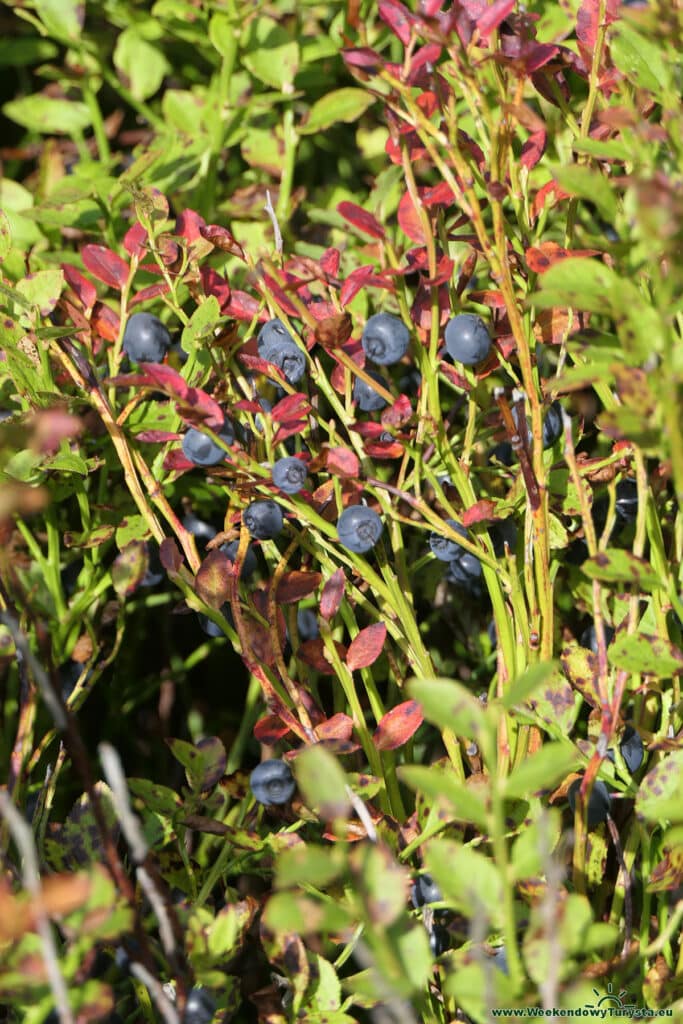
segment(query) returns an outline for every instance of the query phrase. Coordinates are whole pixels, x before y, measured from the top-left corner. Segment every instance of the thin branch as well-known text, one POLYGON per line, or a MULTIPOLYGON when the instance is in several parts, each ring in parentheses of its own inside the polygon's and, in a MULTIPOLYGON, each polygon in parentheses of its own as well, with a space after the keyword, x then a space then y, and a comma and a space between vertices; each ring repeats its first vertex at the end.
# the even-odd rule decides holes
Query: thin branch
POLYGON ((270 191, 266 189, 266 197, 267 201, 264 207, 264 209, 270 218, 273 226, 274 236, 276 252, 281 255, 283 251, 283 240, 276 213, 272 205, 270 191))
POLYGON ((179 1015, 173 1003, 166 994, 162 985, 143 965, 137 962, 130 962, 130 971, 148 990, 150 995, 166 1024, 181 1024, 179 1015))
POLYGON ((21 630, 17 621, 9 611, 2 611, 0 615, 0 622, 6 626, 11 634, 16 648, 30 668, 31 674, 39 688, 57 729, 64 732, 67 728, 67 715, 51 684, 47 674, 40 664, 31 650, 26 637, 21 630))

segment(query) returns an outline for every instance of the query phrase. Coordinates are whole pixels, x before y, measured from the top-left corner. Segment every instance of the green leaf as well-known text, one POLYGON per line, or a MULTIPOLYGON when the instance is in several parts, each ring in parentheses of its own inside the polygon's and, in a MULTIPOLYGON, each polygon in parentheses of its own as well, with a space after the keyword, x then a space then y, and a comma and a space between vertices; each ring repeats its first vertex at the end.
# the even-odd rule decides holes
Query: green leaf
POLYGON ((527 798, 536 793, 553 788, 562 778, 579 765, 580 761, 575 749, 571 744, 564 742, 545 743, 537 753, 523 761, 505 781, 505 796, 509 798, 527 798))
POLYGON ((398 767, 397 773, 402 781, 411 787, 435 800, 442 798, 448 801, 452 807, 455 820, 473 824, 483 831, 488 831, 488 818, 486 804, 482 799, 480 787, 476 790, 458 781, 451 769, 434 766, 409 765, 398 767))
POLYGON ((539 280, 540 289, 533 297, 534 304, 542 309, 554 306, 571 306, 572 308, 607 314, 611 314, 614 303, 612 297, 619 295, 623 300, 624 291, 629 290, 613 269, 597 259, 576 257, 556 263, 543 273, 539 280))
POLYGON ((408 693, 421 704, 426 718, 441 729, 450 728, 458 735, 475 741, 481 745, 489 732, 489 723, 482 705, 465 686, 455 681, 441 677, 421 680, 413 679, 408 684, 408 693))
POLYGON ((543 808, 540 818, 524 828, 516 838, 512 848, 512 868, 515 881, 546 875, 548 858, 557 845, 562 832, 561 812, 556 808, 543 808))
POLYGON ((657 636, 619 634, 607 650, 609 662, 619 668, 624 669, 631 673, 650 673, 661 679, 683 671, 683 653, 671 643, 657 636))
POLYGON ((9 220, 4 210, 0 209, 0 262, 4 260, 9 253, 12 243, 12 235, 9 220))
POLYGON ((505 710, 509 710, 517 704, 521 704, 544 683, 556 670, 557 662, 542 662, 532 666, 510 684, 500 701, 505 710))
POLYGON ((667 754, 641 781, 635 803, 635 809, 639 818, 662 824, 667 820, 673 823, 683 822, 683 801, 680 796, 683 792, 683 750, 675 750, 667 754))
MULTIPOLYGON (((329 1011, 338 1011, 341 1006, 341 986, 334 967, 321 956, 316 954, 315 959, 317 967, 317 979, 310 993, 310 1005, 312 1010, 325 1014, 329 1011)), ((306 1017, 307 1022, 316 1019, 307 1012, 306 1017)), ((326 1020, 332 1021, 336 1018, 325 1016, 326 1020)), ((350 1022, 353 1018, 346 1018, 350 1022)))
POLYGON ((591 579, 597 579, 607 583, 629 583, 635 585, 640 591, 649 593, 664 586, 664 582, 654 571, 651 565, 645 560, 634 555, 630 551, 619 549, 609 549, 585 560, 581 566, 581 571, 591 579))
POLYGON ((502 879, 494 863, 490 858, 470 847, 459 845, 451 840, 433 839, 426 845, 425 859, 428 870, 439 886, 445 901, 470 918, 479 918, 483 911, 494 927, 502 927, 503 885, 502 879))
POLYGON ((670 71, 663 60, 663 51, 651 38, 639 31, 625 19, 621 18, 612 26, 610 34, 610 57, 618 69, 634 84, 639 88, 648 90, 658 96, 672 87, 670 71))
POLYGON ((147 809, 168 818, 172 817, 176 811, 182 807, 182 802, 179 795, 173 790, 163 785, 144 778, 131 778, 127 780, 128 787, 133 796, 139 798, 147 809))
POLYGON ((91 117, 89 109, 85 103, 50 97, 38 93, 33 95, 10 101, 4 104, 2 108, 4 114, 10 119, 30 131, 52 135, 67 135, 80 134, 90 127, 91 117))
POLYGON ((157 92, 161 85, 165 74, 171 70, 168 61, 158 48, 152 45, 138 33, 136 27, 125 28, 118 37, 114 51, 113 60, 117 69, 127 76, 130 82, 131 93, 136 100, 145 100, 157 92))
POLYGON ((303 936, 323 932, 338 932, 350 926, 351 918, 347 910, 337 902, 318 900, 300 893, 280 892, 271 896, 266 905, 263 915, 263 919, 268 928, 277 933, 292 932, 303 936))
POLYGON ((553 673, 547 684, 542 686, 529 700, 529 704, 532 710, 544 726, 549 735, 558 738, 569 735, 576 721, 582 703, 580 694, 575 692, 562 671, 558 668, 553 673))
POLYGON ((617 140, 602 140, 590 138, 583 139, 575 139, 572 144, 573 150, 578 153, 586 153, 598 159, 612 159, 620 161, 626 161, 632 159, 632 150, 621 141, 617 140))
POLYGON ((27 276, 16 284, 17 291, 24 296, 31 305, 38 307, 38 311, 42 317, 47 317, 54 309, 64 286, 64 276, 62 270, 41 270, 27 276))
POLYGON ((617 207, 614 189, 610 185, 609 181, 603 174, 584 165, 574 164, 550 164, 549 171, 562 188, 573 195, 588 199, 596 206, 602 216, 612 224, 617 214, 617 207))
POLYGON ((319 744, 305 748, 293 763, 294 774, 304 799, 309 806, 317 808, 324 819, 330 820, 348 815, 351 807, 346 791, 346 777, 338 761, 329 750, 319 744))
POLYGON ((347 87, 332 91, 313 104, 307 120, 299 129, 301 134, 311 134, 325 130, 335 123, 342 122, 350 123, 356 121, 375 101, 375 97, 363 89, 347 87))
POLYGON ((262 15, 251 22, 246 49, 242 58, 244 64, 251 73, 262 82, 282 92, 291 92, 293 88, 293 81, 299 66, 300 56, 298 42, 272 18, 262 15))
POLYGON ((211 295, 199 304, 193 313, 188 324, 183 329, 181 340, 182 347, 191 355, 200 347, 201 343, 213 338, 213 332, 220 318, 220 309, 218 300, 215 296, 211 295))
POLYGON ((15 35, 11 37, 0 40, 0 67, 19 67, 33 65, 54 58, 58 52, 58 47, 50 41, 33 37, 20 38, 15 35))
POLYGON ((85 12, 85 4, 80 0, 34 0, 34 7, 50 35, 63 42, 73 41, 80 38, 85 12))
POLYGON ((162 98, 162 111, 165 121, 187 135, 196 135, 203 127, 202 117, 203 113, 203 106, 198 96, 189 90, 165 89, 162 98))
POLYGON ((357 843, 349 856, 350 868, 355 880, 354 894, 359 904, 360 913, 365 917, 371 927, 385 928, 393 924, 404 912, 409 878, 407 870, 395 861, 391 852, 387 847, 377 844, 357 843))
MULTIPOLYGON (((450 997, 455 999, 469 1018, 479 1024, 487 1024, 492 1020, 490 1007, 505 1009, 519 1005, 518 995, 509 978, 491 962, 468 963, 454 971, 449 971, 444 983, 444 990, 450 997)), ((501 1019, 506 1020, 506 1016, 501 1014, 501 1019)))
POLYGON ((210 19, 208 32, 210 42, 222 57, 230 57, 235 51, 237 44, 236 28, 231 21, 225 14, 219 13, 214 13, 210 19))
POLYGON ((132 541, 138 540, 142 540, 148 532, 147 522, 142 515, 135 514, 131 514, 122 519, 120 524, 115 533, 115 540, 119 551, 132 541))
POLYGON ((324 888, 337 877, 345 868, 345 851, 339 846, 330 846, 322 847, 309 844, 300 844, 284 851, 278 858, 276 866, 276 885, 280 888, 309 884, 317 888, 324 888))

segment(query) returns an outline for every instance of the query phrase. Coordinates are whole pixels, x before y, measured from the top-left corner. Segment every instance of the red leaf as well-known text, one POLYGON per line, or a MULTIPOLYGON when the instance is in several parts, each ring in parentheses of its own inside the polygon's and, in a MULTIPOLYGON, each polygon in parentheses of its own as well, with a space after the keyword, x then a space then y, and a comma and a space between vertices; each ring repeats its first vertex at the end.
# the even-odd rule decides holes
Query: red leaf
POLYGON ((64 274, 65 280, 75 293, 80 302, 86 311, 90 311, 94 305, 97 299, 97 292, 95 286, 76 268, 64 263, 60 265, 64 274))
POLYGON ((233 564, 221 550, 215 549, 204 558, 195 577, 195 590, 199 597, 217 611, 228 598, 231 586, 233 564))
MULTIPOLYGON (((233 289, 231 295, 230 300, 223 312, 223 313, 244 321, 251 321, 259 312, 259 300, 245 292, 233 289)), ((265 312, 261 319, 267 319, 267 312, 265 312)))
POLYGON ((180 473, 192 470, 195 468, 193 463, 188 460, 180 448, 169 451, 165 456, 163 464, 164 470, 168 472, 178 472, 180 473))
POLYGON ((343 569, 338 568, 326 581, 323 587, 319 608, 321 616, 329 621, 338 611, 344 596, 345 583, 346 581, 343 569))
POLYGON ((417 191, 423 206, 430 208, 434 206, 449 206, 453 204, 455 200, 454 194, 450 186, 446 182, 442 182, 432 187, 422 187, 417 191))
POLYGON ((473 524, 484 521, 489 521, 493 518, 495 507, 495 503, 486 499, 482 499, 469 508, 463 513, 462 520, 464 526, 469 528, 473 524))
POLYGON ((201 228, 205 226, 205 221, 203 217, 195 211, 188 208, 180 213, 176 219, 174 233, 179 236, 185 238, 187 242, 192 242, 201 237, 201 228))
POLYGON ((129 308, 134 306, 140 303, 167 293, 170 287, 166 281, 161 281, 142 289, 131 297, 128 304, 129 308))
POLYGON ((356 454, 348 448, 342 447, 327 448, 326 455, 326 468, 329 472, 338 476, 345 477, 356 478, 360 470, 360 463, 356 454))
POLYGON ((277 585, 275 598, 278 603, 288 604, 298 602, 316 590, 322 581, 322 576, 319 572, 303 571, 292 571, 283 575, 277 585))
POLYGON ((520 161, 522 165, 530 169, 534 167, 540 160, 545 150, 547 141, 547 134, 544 128, 532 133, 523 145, 520 156, 520 161))
POLYGON ((402 444, 396 440, 388 441, 368 441, 364 446, 364 451, 369 457, 379 459, 394 459, 403 457, 404 453, 404 449, 402 444))
MULTIPOLYGON (((303 662, 322 674, 331 675, 335 675, 336 671, 325 656, 325 648, 323 638, 316 638, 303 642, 296 652, 296 656, 303 662)), ((339 642, 335 642, 337 653, 342 662, 346 655, 346 647, 339 642)))
POLYGON ((162 565, 167 571, 177 573, 180 569, 183 563, 183 559, 175 539, 168 537, 161 542, 159 549, 159 558, 162 565))
POLYGON ((118 314, 108 306, 101 302, 97 302, 93 309, 90 322, 93 329, 103 338, 110 341, 116 341, 120 327, 120 320, 118 314))
POLYGON ((234 237, 227 229, 217 225, 211 224, 199 226, 199 231, 202 237, 210 242, 221 251, 226 252, 245 260, 244 250, 234 237))
POLYGON ((340 253, 338 249, 334 248, 328 248, 322 255, 319 260, 319 264, 324 273, 335 278, 338 273, 340 262, 340 253))
POLYGON ((358 230, 363 233, 377 239, 384 239, 386 235, 385 230, 373 215, 356 204, 348 201, 343 201, 338 204, 337 211, 341 216, 358 230))
POLYGON ((350 273, 342 285, 340 292, 340 302, 343 307, 349 304, 362 288, 368 286, 377 286, 385 288, 389 287, 385 281, 375 273, 375 268, 371 265, 367 265, 358 268, 350 273))
POLYGON ((382 717, 373 736, 374 746, 379 750, 394 750, 406 743, 415 733, 423 721, 423 714, 420 706, 416 700, 410 700, 400 704, 393 708, 382 717))
POLYGON ((510 13, 515 5, 515 0, 496 0, 477 20, 477 25, 482 39, 487 39, 491 31, 498 27, 510 13))
POLYGON ((97 279, 110 286, 122 290, 128 278, 129 269, 124 260, 105 246, 89 244, 81 248, 81 256, 85 266, 97 279))
POLYGON ((147 243, 148 235, 146 230, 143 225, 136 221, 129 229, 126 233, 123 239, 123 246, 130 255, 139 259, 144 255, 147 250, 147 243))
POLYGON ((371 666, 378 658, 383 648, 387 630, 385 624, 380 622, 370 625, 359 632, 350 645, 346 658, 346 664, 350 671, 371 666))
POLYGON ((257 721, 254 727, 253 732, 254 737, 258 742, 268 746, 272 746, 290 732, 289 727, 282 722, 278 715, 266 715, 257 721))
POLYGON ((397 214, 398 224, 401 229, 411 240, 424 245, 425 243, 425 237, 421 219, 417 210, 414 205, 412 197, 408 191, 406 191, 400 201, 398 207, 397 214))
POLYGON ((401 395, 393 404, 382 411, 380 419, 383 425, 388 426, 400 427, 406 424, 410 419, 412 415, 412 409, 410 401, 407 395, 401 395))
POLYGON ((581 55, 589 67, 592 61, 592 55, 597 43, 598 32, 601 27, 608 26, 617 19, 620 0, 606 0, 604 8, 604 17, 601 22, 600 0, 583 0, 577 13, 576 34, 581 55))
POLYGON ((267 287, 268 291, 277 303, 280 309, 290 317, 296 317, 300 316, 298 308, 292 302, 290 298, 287 294, 274 279, 266 274, 262 274, 262 279, 265 286, 267 287))
POLYGON ((186 421, 191 423, 204 424, 211 429, 221 429, 225 419, 224 412, 211 396, 202 390, 189 386, 181 374, 167 364, 141 363, 141 367, 148 386, 152 386, 161 390, 176 401, 178 414, 186 421))
POLYGON ((214 269, 207 265, 203 265, 200 269, 200 276, 204 293, 207 296, 214 295, 218 300, 221 313, 223 313, 229 304, 231 293, 230 286, 226 278, 216 272, 214 269))
POLYGON ((274 422, 279 423, 286 423, 294 419, 299 420, 306 417, 311 411, 311 407, 306 396, 302 393, 295 393, 282 399, 275 405, 271 411, 271 417, 274 422))
POLYGON ((276 445, 282 442, 288 438, 303 433, 307 426, 307 421, 303 420, 291 420, 277 430, 273 438, 273 444, 276 445))
POLYGON ((167 431, 149 429, 141 432, 135 435, 135 439, 140 442, 153 443, 165 443, 171 441, 179 440, 182 435, 178 433, 167 431))
POLYGON ((375 51, 367 47, 351 49, 342 50, 342 57, 346 64, 353 67, 359 67, 365 69, 378 66, 382 61, 380 55, 375 51))
POLYGON ((541 274, 557 263, 569 258, 588 257, 601 254, 598 250, 568 250, 554 242, 544 242, 540 246, 528 248, 525 255, 528 267, 535 273, 541 274))
POLYGON ((570 198, 570 193, 560 188, 555 180, 551 180, 541 187, 535 195, 533 205, 533 213, 534 221, 546 204, 552 207, 562 200, 570 198))
POLYGON ((353 719, 349 716, 343 713, 337 713, 330 718, 322 722, 316 727, 315 732, 318 739, 323 740, 330 740, 332 739, 346 741, 350 739, 353 729, 353 719))
POLYGON ((378 11, 381 18, 401 41, 406 46, 411 40, 411 27, 419 25, 418 19, 402 4, 396 0, 379 0, 378 11))

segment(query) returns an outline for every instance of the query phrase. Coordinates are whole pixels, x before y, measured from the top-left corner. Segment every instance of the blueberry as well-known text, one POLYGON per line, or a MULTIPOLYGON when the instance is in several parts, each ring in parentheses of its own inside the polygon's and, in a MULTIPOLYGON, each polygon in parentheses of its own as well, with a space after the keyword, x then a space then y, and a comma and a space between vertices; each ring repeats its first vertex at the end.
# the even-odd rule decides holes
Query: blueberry
POLYGON ((410 337, 409 331, 401 319, 387 313, 378 313, 369 318, 363 331, 361 342, 364 352, 369 359, 380 365, 388 365, 393 364, 401 360, 408 349, 410 337))
POLYGON ((59 667, 58 671, 61 685, 61 695, 64 702, 66 702, 72 693, 80 677, 83 667, 81 664, 70 659, 59 667))
POLYGON ((201 547, 205 547, 206 543, 214 538, 217 532, 212 525, 201 520, 192 513, 188 513, 182 520, 182 524, 188 532, 192 534, 198 542, 201 542, 201 547))
MULTIPOLYGON (((463 547, 456 542, 436 533, 431 533, 429 537, 429 545, 432 552, 438 560, 445 562, 451 562, 463 553, 463 547)), ((467 529, 452 519, 447 519, 446 522, 456 533, 463 537, 467 537, 467 529)))
POLYGON ((214 1017, 216 1010, 216 1003, 213 997, 207 990, 202 987, 195 987, 188 994, 185 1010, 183 1017, 182 1024, 208 1024, 214 1017))
POLYGON ((562 436, 563 430, 562 407, 556 399, 550 406, 547 411, 543 421, 542 432, 542 443, 544 449, 552 447, 557 440, 562 436))
POLYGON ((284 325, 279 319, 274 319, 264 325, 258 335, 257 344, 259 355, 265 360, 276 365, 284 374, 287 380, 292 384, 297 383, 305 374, 307 365, 304 353, 294 341, 284 325))
POLYGON ((494 458, 499 462, 508 467, 512 465, 514 461, 514 453, 510 441, 502 441, 492 448, 488 455, 488 463, 491 464, 494 458))
POLYGON ((260 500, 251 503, 243 513, 243 521, 252 536, 260 540, 272 539, 280 533, 283 527, 283 516, 280 508, 274 500, 260 500))
POLYGON ((267 805, 284 804, 290 801, 296 789, 296 784, 289 766, 286 762, 278 759, 265 760, 253 770, 250 776, 250 786, 257 801, 267 805))
MULTIPOLYGON (((182 449, 186 458, 197 466, 206 467, 217 465, 225 459, 227 455, 225 449, 217 445, 210 436, 195 428, 189 428, 184 436, 182 443, 182 449)), ((234 432, 231 424, 226 420, 218 436, 228 445, 234 444, 234 432)))
MULTIPOLYGON (((627 725, 624 730, 622 737, 619 744, 620 753, 630 773, 634 775, 643 762, 644 752, 643 742, 640 735, 634 727, 627 725)), ((613 750, 609 749, 607 753, 608 758, 614 762, 615 759, 613 750)))
POLYGON ((464 552, 461 556, 453 560, 449 564, 445 574, 445 579, 457 585, 478 598, 483 592, 481 580, 482 574, 482 568, 480 560, 468 552, 464 552))
POLYGON ((278 460, 272 467, 272 479, 276 487, 288 494, 296 494, 303 488, 307 478, 307 467, 299 458, 287 456, 278 460))
POLYGON ((417 877, 414 882, 411 891, 411 902, 416 909, 428 904, 439 902, 443 899, 442 894, 437 884, 429 874, 422 874, 417 877))
MULTIPOLYGON (((592 624, 582 632, 580 639, 580 646, 588 649, 597 655, 598 651, 597 637, 594 624, 592 624)), ((605 642, 608 647, 615 635, 615 631, 610 625, 604 625, 605 642)))
MULTIPOLYGON (((605 821, 611 806, 611 800, 607 786, 602 780, 597 780, 593 786, 588 803, 587 814, 587 825, 590 830, 599 824, 605 821)), ((574 779, 570 786, 567 795, 570 808, 574 814, 576 803, 577 795, 582 779, 574 779)))
POLYGON ((157 543, 153 541, 147 541, 148 567, 139 585, 141 587, 153 587, 166 578, 166 573, 159 556, 159 549, 157 543))
POLYGON ((503 945, 495 949, 492 959, 495 967, 507 976, 509 974, 509 970, 505 948, 503 945))
POLYGON ((362 554, 372 549, 378 541, 382 533, 383 527, 382 521, 377 513, 368 507, 361 505, 356 505, 345 508, 336 524, 340 543, 349 550, 355 553, 362 554))
MULTIPOLYGON (((211 638, 217 638, 225 635, 222 629, 207 616, 198 612, 198 618, 200 626, 204 633, 211 638)), ((220 608, 220 612, 228 622, 230 626, 234 628, 234 620, 229 602, 225 602, 220 608)))
MULTIPOLYGON (((252 548, 249 546, 246 551, 241 570, 240 579, 245 580, 252 576, 258 566, 257 558, 252 548)), ((239 540, 235 540, 221 545, 220 549, 230 560, 234 562, 236 558, 239 545, 239 540)))
POLYGON ((453 360, 468 366, 473 366, 483 361, 489 354, 492 343, 488 330, 483 320, 478 316, 471 314, 460 314, 450 320, 445 328, 445 340, 447 352, 453 360))
POLYGON ((150 362, 161 363, 171 346, 171 338, 168 330, 158 317, 148 313, 134 313, 127 321, 123 338, 123 349, 134 362, 150 362))
POLYGON ((450 947, 450 935, 447 929, 440 925, 435 923, 429 935, 429 942, 431 951, 434 957, 438 957, 447 951, 450 947))
POLYGON ((617 516, 625 522, 632 522, 637 518, 638 502, 637 484, 635 480, 631 478, 624 478, 617 484, 616 491, 616 500, 615 509, 617 516))
MULTIPOLYGON (((353 401, 357 403, 360 409, 365 412, 379 411, 387 405, 386 400, 373 388, 360 378, 356 377, 354 381, 353 389, 352 393, 353 401)), ((387 383, 378 373, 368 370, 368 375, 384 387, 387 383)))
POLYGON ((300 639, 304 641, 315 639, 319 636, 319 626, 317 616, 313 609, 303 608, 297 610, 297 627, 300 639))
POLYGON ((506 543, 513 553, 517 542, 517 528, 511 517, 492 524, 489 532, 495 555, 499 558, 504 556, 506 543))

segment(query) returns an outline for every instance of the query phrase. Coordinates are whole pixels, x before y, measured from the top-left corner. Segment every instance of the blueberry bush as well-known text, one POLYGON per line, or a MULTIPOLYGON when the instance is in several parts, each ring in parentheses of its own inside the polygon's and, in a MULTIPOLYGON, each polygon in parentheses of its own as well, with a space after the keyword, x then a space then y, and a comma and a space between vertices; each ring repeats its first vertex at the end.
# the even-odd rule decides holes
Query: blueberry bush
POLYGON ((590 1013, 604 999, 644 1014, 683 1018, 683 304, 683 13, 667 1, 328 0, 318 3, 175 0, 7 0, 2 10, 2 179, 0 183, 0 908, 0 1020, 29 1024, 390 1021, 430 1024, 590 1013))

